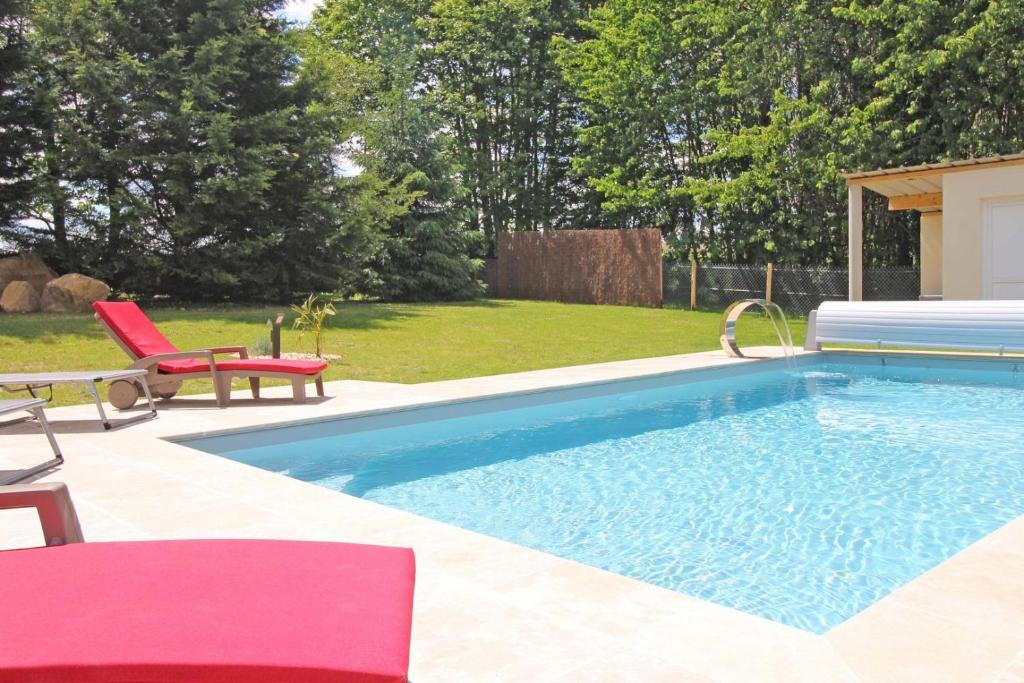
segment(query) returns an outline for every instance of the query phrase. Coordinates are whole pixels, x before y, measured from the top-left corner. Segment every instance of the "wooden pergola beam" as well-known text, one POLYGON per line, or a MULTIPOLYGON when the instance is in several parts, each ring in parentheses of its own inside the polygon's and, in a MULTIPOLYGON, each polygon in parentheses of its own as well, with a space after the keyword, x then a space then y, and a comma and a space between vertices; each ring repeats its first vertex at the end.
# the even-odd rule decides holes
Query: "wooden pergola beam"
POLYGON ((942 192, 935 192, 912 195, 894 196, 889 198, 888 207, 889 211, 897 211, 915 209, 919 210, 926 209, 942 208, 943 196, 942 192))

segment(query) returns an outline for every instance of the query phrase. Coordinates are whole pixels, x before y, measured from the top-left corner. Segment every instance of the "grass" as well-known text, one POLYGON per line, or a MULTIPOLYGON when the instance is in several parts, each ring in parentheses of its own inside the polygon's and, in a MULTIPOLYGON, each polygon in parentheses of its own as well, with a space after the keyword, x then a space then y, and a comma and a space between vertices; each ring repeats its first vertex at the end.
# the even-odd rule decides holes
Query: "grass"
MULTIPOLYGON (((415 383, 591 363, 703 351, 718 348, 720 312, 581 305, 523 301, 485 300, 450 304, 390 304, 348 303, 339 306, 337 316, 328 320, 323 353, 341 355, 341 360, 331 362, 325 378, 415 383)), ((128 358, 89 315, 0 315, 0 373, 125 367, 128 358)), ((282 340, 283 350, 312 352, 313 340, 288 329, 293 316, 285 307, 226 307, 154 308, 147 311, 164 334, 182 350, 243 343, 251 348, 268 335, 267 320, 279 313, 287 313, 282 340)), ((740 321, 739 342, 748 345, 777 343, 766 319, 752 314, 740 321)), ((54 398, 58 406, 87 400, 72 388, 57 387, 54 398)), ((189 381, 182 393, 212 392, 209 382, 189 381)), ((794 319, 790 322, 795 342, 801 343, 806 322, 794 319)))

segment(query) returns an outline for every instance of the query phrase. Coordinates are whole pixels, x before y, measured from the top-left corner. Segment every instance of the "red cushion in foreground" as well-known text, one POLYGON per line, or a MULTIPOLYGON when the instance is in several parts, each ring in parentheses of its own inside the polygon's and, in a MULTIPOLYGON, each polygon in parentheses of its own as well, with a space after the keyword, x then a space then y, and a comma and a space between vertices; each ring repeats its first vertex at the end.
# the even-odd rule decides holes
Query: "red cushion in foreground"
POLYGON ((210 682, 399 682, 407 679, 415 562, 411 549, 335 543, 230 540, 76 543, 67 546, 0 552, 0 681, 210 682))

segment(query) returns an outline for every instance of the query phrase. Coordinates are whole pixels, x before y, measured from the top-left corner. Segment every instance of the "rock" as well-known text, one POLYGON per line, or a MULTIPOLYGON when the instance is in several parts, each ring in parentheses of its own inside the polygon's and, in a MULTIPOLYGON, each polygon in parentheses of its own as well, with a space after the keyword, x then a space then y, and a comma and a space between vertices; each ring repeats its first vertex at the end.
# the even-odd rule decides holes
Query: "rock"
POLYGON ((8 313, 28 313, 40 310, 41 298, 36 288, 29 281, 17 280, 9 283, 0 294, 0 308, 8 313))
POLYGON ((4 291, 8 284, 15 281, 27 281, 40 293, 47 283, 56 278, 57 274, 35 255, 25 254, 0 259, 0 292, 4 291))
POLYGON ((43 290, 41 300, 42 310, 53 313, 84 312, 90 312, 92 302, 106 299, 111 291, 110 287, 101 281, 78 273, 70 273, 48 282, 43 290))

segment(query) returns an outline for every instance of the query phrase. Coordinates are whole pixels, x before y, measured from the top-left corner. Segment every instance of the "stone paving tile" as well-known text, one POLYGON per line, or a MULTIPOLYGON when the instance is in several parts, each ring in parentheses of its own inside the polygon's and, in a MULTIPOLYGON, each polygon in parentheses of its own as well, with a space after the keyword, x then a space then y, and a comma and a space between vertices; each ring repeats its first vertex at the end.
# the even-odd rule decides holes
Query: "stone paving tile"
POLYGON ((1024 646, 1024 633, 989 630, 884 600, 830 631, 826 637, 854 672, 865 682, 902 682, 959 683, 967 681, 991 681, 1004 671, 1024 646))

